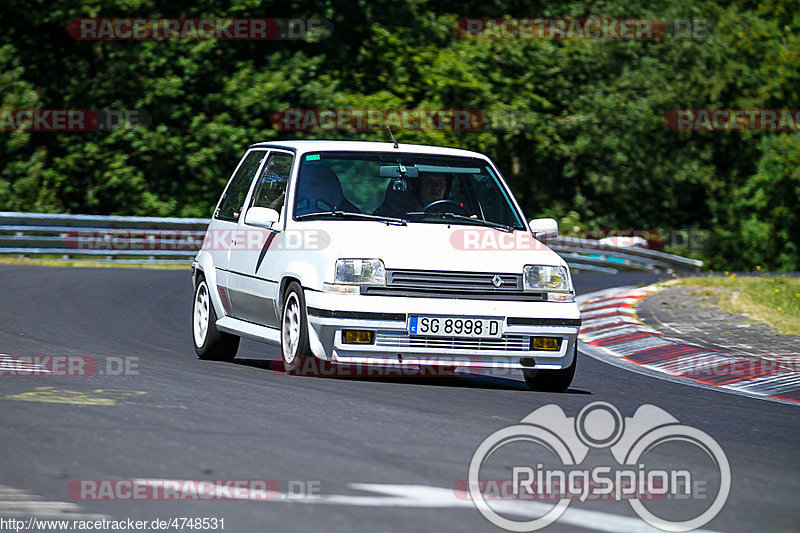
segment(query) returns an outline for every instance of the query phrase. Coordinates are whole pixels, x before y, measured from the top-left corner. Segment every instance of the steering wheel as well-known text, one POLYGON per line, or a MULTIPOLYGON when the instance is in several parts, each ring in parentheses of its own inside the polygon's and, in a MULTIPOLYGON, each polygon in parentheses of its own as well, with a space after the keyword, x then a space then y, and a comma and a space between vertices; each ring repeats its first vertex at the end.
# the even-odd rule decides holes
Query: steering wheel
POLYGON ((438 205, 447 204, 451 204, 457 208, 461 213, 459 214, 464 214, 465 212, 462 206, 457 202, 453 200, 447 199, 441 199, 430 203, 421 209, 426 212, 429 210, 429 209, 438 205))

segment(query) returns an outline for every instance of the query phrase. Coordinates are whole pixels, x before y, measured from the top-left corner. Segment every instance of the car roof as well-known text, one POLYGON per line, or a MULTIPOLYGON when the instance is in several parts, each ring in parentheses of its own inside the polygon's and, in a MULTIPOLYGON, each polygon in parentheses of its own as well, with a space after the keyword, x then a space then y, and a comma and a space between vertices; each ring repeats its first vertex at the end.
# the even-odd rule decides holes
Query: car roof
POLYGON ((249 148, 285 148, 301 153, 323 151, 348 151, 381 152, 416 153, 455 156, 487 158, 484 154, 466 150, 438 146, 398 143, 398 148, 394 148, 394 143, 386 142, 350 141, 328 140, 277 140, 267 142, 255 143, 249 148))

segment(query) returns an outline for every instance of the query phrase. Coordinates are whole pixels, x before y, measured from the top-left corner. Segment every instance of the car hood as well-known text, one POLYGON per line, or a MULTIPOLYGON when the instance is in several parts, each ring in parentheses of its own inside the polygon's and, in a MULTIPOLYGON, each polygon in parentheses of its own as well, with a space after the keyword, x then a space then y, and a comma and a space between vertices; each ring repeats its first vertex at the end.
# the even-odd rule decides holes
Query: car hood
POLYGON ((304 230, 318 232, 331 258, 382 258, 386 269, 410 269, 510 273, 521 273, 523 266, 531 264, 558 266, 566 265, 561 257, 535 239, 529 231, 520 230, 509 232, 481 226, 439 223, 419 223, 409 222, 407 226, 391 225, 375 221, 327 220, 303 222, 301 226, 304 230))

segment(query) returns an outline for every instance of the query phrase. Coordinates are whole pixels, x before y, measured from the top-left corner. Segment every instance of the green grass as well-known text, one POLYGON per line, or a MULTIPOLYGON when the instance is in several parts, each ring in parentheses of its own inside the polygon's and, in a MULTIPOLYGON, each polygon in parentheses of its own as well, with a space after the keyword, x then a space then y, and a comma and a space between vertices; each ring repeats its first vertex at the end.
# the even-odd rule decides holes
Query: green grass
POLYGON ((772 325, 779 333, 800 335, 800 279, 783 276, 740 276, 732 275, 682 278, 678 280, 678 285, 697 287, 696 294, 709 294, 710 288, 716 288, 717 304, 723 311, 736 314, 745 312, 750 318, 772 325))
POLYGON ((23 265, 32 265, 62 267, 112 268, 162 269, 185 270, 191 269, 189 264, 168 264, 146 263, 120 263, 112 261, 100 261, 89 259, 66 259, 55 257, 38 257, 35 259, 25 257, 21 259, 15 256, 0 256, 0 264, 23 265))

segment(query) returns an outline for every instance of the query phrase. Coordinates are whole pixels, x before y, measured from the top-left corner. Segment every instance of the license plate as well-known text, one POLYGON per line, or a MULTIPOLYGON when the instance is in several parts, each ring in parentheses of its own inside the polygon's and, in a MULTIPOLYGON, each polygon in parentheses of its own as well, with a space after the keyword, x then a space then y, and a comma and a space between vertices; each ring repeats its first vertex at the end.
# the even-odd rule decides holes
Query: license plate
POLYGON ((462 317, 432 316, 409 316, 408 335, 467 338, 501 338, 501 320, 493 319, 462 317))

